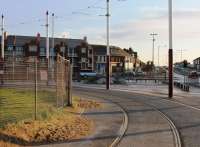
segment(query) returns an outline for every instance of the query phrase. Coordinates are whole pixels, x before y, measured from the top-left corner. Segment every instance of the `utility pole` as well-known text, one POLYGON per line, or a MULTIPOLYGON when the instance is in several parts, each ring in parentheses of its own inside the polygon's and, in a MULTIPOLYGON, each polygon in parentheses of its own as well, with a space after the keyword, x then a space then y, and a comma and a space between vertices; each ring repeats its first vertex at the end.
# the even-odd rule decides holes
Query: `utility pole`
POLYGON ((46 26, 45 24, 46 28, 46 53, 47 67, 47 77, 48 75, 47 85, 49 85, 50 71, 50 67, 49 69, 50 64, 49 51, 49 13, 47 10, 46 15, 46 26))
POLYGON ((52 49, 54 49, 54 42, 55 44, 54 39, 54 24, 55 26, 54 20, 54 16, 55 16, 53 12, 52 17, 52 49))
POLYGON ((46 56, 48 63, 48 67, 49 65, 49 13, 47 10, 46 15, 46 26, 45 24, 46 28, 46 56))
POLYGON ((109 8, 109 0, 107 0, 107 12, 106 16, 107 20, 107 58, 106 73, 106 89, 109 90, 110 88, 110 53, 109 38, 109 19, 110 15, 109 8))
POLYGON ((13 61, 12 59, 13 65, 13 79, 14 81, 15 69, 15 64, 16 58, 15 60, 16 52, 16 36, 14 36, 13 41, 13 53, 12 51, 13 55, 13 61))
POLYGON ((169 98, 172 98, 173 96, 173 40, 172 36, 173 38, 172 32, 173 34, 172 17, 172 0, 168 0, 169 14, 169 66, 168 68, 169 72, 168 70, 169 78, 169 87, 168 87, 169 89, 168 94, 169 98))
POLYGON ((158 66, 160 66, 160 51, 161 47, 167 47, 167 45, 159 45, 158 48, 158 66))
POLYGON ((161 46, 159 44, 158 49, 158 68, 160 65, 160 48, 161 46))
POLYGON ((53 79, 54 75, 54 68, 53 68, 55 64, 54 61, 54 50, 55 46, 54 37, 54 29, 55 25, 54 18, 54 13, 52 13, 52 43, 51 41, 52 45, 51 43, 50 56, 50 60, 51 74, 51 79, 53 79))
POLYGON ((155 50, 155 40, 156 42, 155 36, 159 35, 155 33, 153 33, 149 34, 152 36, 153 45, 152 50, 152 62, 154 66, 154 58, 155 52, 154 54, 155 50))
POLYGON ((3 61, 4 59, 4 16, 2 13, 2 20, 1 29, 2 33, 1 40, 1 57, 3 61))

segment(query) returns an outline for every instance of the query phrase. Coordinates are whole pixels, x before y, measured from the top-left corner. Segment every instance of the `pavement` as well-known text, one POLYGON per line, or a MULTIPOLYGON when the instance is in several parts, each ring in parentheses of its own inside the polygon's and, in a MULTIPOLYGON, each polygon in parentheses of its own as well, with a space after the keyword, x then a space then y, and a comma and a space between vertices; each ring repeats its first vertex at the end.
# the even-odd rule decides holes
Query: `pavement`
MULTIPOLYGON (((168 85, 156 83, 140 83, 138 84, 134 83, 136 84, 120 85, 111 85, 111 89, 117 91, 125 91, 134 93, 143 94, 162 97, 165 98, 169 97, 168 96, 168 85)), ((190 90, 190 92, 185 92, 175 87, 174 88, 174 95, 173 100, 178 100, 176 101, 182 102, 186 104, 200 108, 200 88, 191 87, 190 90)), ((101 89, 105 89, 105 85, 89 84, 73 83, 75 87, 92 88, 101 89)))
POLYGON ((123 112, 119 106, 109 101, 102 99, 98 99, 94 97, 88 96, 90 95, 85 95, 78 93, 74 94, 82 99, 90 99, 95 100, 101 104, 103 108, 94 108, 89 110, 85 110, 85 112, 83 112, 82 116, 86 117, 92 120, 94 124, 94 129, 91 135, 84 138, 78 140, 74 140, 67 142, 58 143, 45 145, 41 145, 40 147, 109 147, 115 140, 120 134, 120 129, 123 124, 124 116, 123 112))

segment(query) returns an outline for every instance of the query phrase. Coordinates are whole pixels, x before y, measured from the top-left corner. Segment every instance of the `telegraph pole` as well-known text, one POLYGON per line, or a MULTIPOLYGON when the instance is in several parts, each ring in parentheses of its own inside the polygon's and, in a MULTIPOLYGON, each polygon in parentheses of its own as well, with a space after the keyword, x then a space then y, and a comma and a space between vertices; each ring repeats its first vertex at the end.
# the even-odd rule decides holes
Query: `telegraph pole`
POLYGON ((110 88, 110 53, 109 38, 109 19, 110 15, 109 8, 109 0, 107 0, 107 12, 106 16, 107 20, 107 58, 106 73, 106 89, 109 90, 110 88))
POLYGON ((49 13, 47 10, 46 15, 46 26, 45 24, 46 28, 46 57, 48 61, 48 66, 49 64, 49 13))
POLYGON ((49 51, 49 13, 47 10, 46 15, 46 26, 45 24, 46 28, 46 53, 47 67, 47 77, 48 75, 47 85, 49 85, 50 71, 50 67, 49 69, 50 64, 49 51))
POLYGON ((2 13, 2 20, 1 29, 2 33, 1 40, 1 57, 3 61, 4 59, 4 16, 2 13))
POLYGON ((169 89, 168 94, 169 98, 172 98, 173 96, 173 40, 172 36, 173 37, 172 33, 173 33, 172 18, 172 0, 169 0, 168 3, 169 11, 168 9, 169 13, 169 66, 168 68, 169 72, 168 70, 169 78, 169 89))
POLYGON ((154 62, 155 48, 155 40, 156 42, 155 36, 159 35, 155 33, 151 33, 153 34, 149 34, 152 36, 153 45, 152 50, 152 62, 154 66, 154 62))
POLYGON ((52 49, 54 49, 54 24, 55 26, 54 20, 54 16, 55 16, 53 12, 52 17, 52 49))
POLYGON ((161 46, 159 44, 158 49, 158 68, 160 65, 160 48, 161 46))

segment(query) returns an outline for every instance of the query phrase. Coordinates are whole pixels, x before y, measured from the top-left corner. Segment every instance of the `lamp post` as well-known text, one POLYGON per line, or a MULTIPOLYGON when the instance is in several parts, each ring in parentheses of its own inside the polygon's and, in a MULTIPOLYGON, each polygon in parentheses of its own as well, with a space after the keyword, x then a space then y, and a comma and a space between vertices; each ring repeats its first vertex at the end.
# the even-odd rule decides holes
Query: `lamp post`
POLYGON ((160 45, 158 47, 158 68, 160 65, 160 51, 161 47, 167 47, 167 45, 162 45, 164 46, 160 45))
POLYGON ((169 68, 168 66, 169 73, 168 71, 169 77, 169 85, 168 94, 169 98, 172 98, 173 96, 173 42, 172 33, 173 29, 172 24, 172 0, 168 0, 169 18, 169 68))
POLYGON ((106 72, 106 89, 109 90, 110 88, 110 53, 109 38, 109 19, 110 15, 109 10, 109 0, 107 0, 107 15, 106 13, 107 21, 107 57, 106 72))
POLYGON ((150 34, 152 37, 153 44, 152 49, 152 62, 154 66, 154 62, 155 48, 155 40, 156 42, 155 36, 159 35, 155 33, 152 33, 150 34))

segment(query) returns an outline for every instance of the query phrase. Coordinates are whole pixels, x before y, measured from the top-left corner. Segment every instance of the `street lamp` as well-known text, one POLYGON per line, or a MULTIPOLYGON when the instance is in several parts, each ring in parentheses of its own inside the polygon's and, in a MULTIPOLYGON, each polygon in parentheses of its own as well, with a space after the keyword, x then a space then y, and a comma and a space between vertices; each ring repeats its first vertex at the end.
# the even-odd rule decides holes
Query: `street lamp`
POLYGON ((172 28, 173 30, 172 23, 172 0, 168 0, 169 18, 169 68, 168 66, 169 73, 168 71, 169 77, 169 85, 168 94, 169 98, 172 98, 173 96, 173 45, 172 30, 173 32, 172 28))
POLYGON ((160 48, 163 47, 167 47, 167 45, 159 45, 158 48, 158 68, 160 65, 160 48))
POLYGON ((154 58, 155 52, 154 54, 155 50, 155 40, 156 42, 155 36, 159 35, 155 33, 153 33, 149 34, 152 36, 153 45, 152 50, 152 62, 154 66, 154 58))

